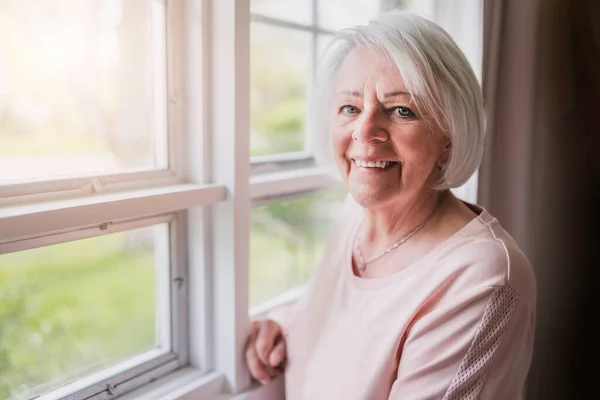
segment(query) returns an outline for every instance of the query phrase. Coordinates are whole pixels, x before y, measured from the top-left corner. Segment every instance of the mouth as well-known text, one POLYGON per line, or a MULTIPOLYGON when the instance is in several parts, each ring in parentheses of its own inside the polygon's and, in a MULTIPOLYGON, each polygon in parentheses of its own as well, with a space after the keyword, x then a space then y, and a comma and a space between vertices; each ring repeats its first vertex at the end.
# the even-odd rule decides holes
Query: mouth
POLYGON ((355 159, 351 159, 352 164, 353 164, 357 167, 372 170, 386 170, 394 167, 399 164, 397 162, 384 160, 372 161, 367 161, 355 159))

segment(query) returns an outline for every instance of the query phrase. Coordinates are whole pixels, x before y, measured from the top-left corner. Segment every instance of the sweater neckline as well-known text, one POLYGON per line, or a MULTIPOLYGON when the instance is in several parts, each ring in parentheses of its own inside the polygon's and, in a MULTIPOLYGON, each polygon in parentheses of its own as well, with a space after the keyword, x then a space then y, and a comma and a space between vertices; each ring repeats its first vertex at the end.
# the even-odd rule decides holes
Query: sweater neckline
POLYGON ((475 230, 477 226, 487 225, 496 220, 484 207, 463 201, 463 203, 477 214, 474 218, 465 225, 426 254, 400 270, 384 277, 372 278, 366 278, 355 275, 353 267, 353 247, 361 224, 362 216, 362 212, 357 212, 357 218, 354 218, 345 252, 343 267, 345 271, 345 276, 350 282, 355 287, 362 290, 375 290, 386 286, 400 279, 407 273, 414 268, 432 258, 449 245, 467 235, 471 231, 475 230))

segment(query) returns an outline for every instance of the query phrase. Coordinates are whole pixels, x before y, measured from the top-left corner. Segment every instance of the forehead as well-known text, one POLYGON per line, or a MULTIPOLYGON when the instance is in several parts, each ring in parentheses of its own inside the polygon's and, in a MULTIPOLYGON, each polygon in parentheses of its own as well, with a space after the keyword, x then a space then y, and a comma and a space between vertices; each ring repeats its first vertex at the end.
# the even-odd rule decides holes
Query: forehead
POLYGON ((361 92, 366 89, 374 89, 378 90, 387 89, 401 90, 405 89, 404 82, 396 64, 387 53, 382 50, 370 49, 362 47, 354 47, 343 61, 339 68, 335 83, 336 91, 357 91, 361 92))

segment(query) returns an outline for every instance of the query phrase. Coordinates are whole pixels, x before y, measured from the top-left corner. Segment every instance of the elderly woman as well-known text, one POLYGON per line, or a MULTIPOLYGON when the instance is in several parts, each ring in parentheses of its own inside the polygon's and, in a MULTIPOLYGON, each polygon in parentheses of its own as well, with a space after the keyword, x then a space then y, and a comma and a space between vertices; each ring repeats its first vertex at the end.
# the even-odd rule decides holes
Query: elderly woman
POLYGON ((481 207, 457 199, 449 189, 463 185, 478 167, 482 156, 485 121, 481 91, 470 65, 448 34, 434 23, 409 13, 396 11, 380 15, 368 24, 343 31, 336 37, 312 112, 314 130, 327 139, 328 157, 333 160, 349 192, 341 220, 337 225, 304 297, 285 316, 252 321, 245 357, 252 376, 265 384, 284 369, 287 400, 462 399, 519 399, 531 361, 534 331, 536 283, 531 265, 511 237, 491 214, 481 207))

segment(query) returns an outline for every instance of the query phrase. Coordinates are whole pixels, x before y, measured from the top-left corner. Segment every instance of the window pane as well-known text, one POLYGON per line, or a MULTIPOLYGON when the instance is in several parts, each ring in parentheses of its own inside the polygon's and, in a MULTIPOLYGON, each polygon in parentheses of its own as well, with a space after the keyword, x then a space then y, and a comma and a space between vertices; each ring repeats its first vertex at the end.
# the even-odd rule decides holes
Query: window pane
POLYGON ((310 25, 312 21, 312 1, 302 0, 251 0, 251 12, 269 17, 298 23, 306 25, 310 25))
POLYGON ((333 35, 325 34, 319 34, 317 37, 317 60, 319 61, 326 53, 326 51, 330 51, 329 47, 331 44, 333 39, 333 35))
POLYGON ((318 0, 318 25, 324 29, 333 30, 343 29, 356 24, 364 24, 368 22, 370 18, 376 16, 379 10, 379 0, 318 0))
POLYGON ((151 349, 159 347, 159 339, 166 322, 165 317, 158 312, 157 277, 168 270, 168 224, 153 226, 8 254, 0 255, 0 399, 28 398, 47 391, 151 349))
POLYGON ((304 131, 306 107, 306 94, 309 74, 311 37, 308 33, 270 26, 254 22, 251 27, 251 156, 258 156, 277 153, 300 151, 304 149, 304 131))
POLYGON ((254 206, 251 213, 250 306, 255 306, 273 297, 305 283, 317 265, 323 249, 336 219, 346 193, 345 189, 336 188, 304 195, 295 198, 278 200, 267 204, 254 206))
POLYGON ((164 30, 160 22, 160 2, 150 1, 92 0, 3 0, 0 4, 0 184, 61 177, 124 172, 166 167, 165 88, 164 63, 164 30))

